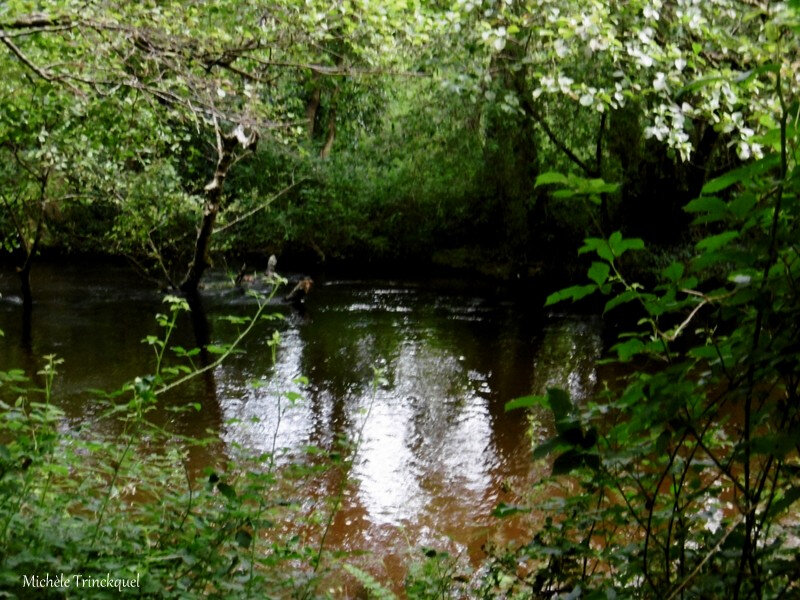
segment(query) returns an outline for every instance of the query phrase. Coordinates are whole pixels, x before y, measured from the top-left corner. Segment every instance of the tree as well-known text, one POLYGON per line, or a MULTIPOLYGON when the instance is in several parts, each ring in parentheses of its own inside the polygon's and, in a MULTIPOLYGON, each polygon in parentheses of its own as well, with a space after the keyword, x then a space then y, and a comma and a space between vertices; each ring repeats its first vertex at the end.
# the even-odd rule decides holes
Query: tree
MULTIPOLYGON (((747 116, 763 128, 763 135, 737 132, 739 158, 747 162, 704 182, 698 195, 683 207, 693 220, 697 241, 686 260, 675 260, 658 272, 655 285, 635 284, 626 268, 628 254, 645 248, 644 240, 624 237, 619 230, 607 236, 586 238, 579 252, 597 258, 587 272, 588 281, 549 295, 547 305, 599 292, 608 296, 605 313, 624 307, 638 319, 610 349, 617 362, 628 365, 621 381, 578 405, 562 390, 550 389, 546 396, 528 397, 508 404, 509 409, 535 405, 547 406, 555 418, 555 435, 535 448, 534 457, 553 455, 552 475, 570 475, 577 484, 563 501, 551 504, 558 512, 510 562, 516 570, 519 559, 540 561, 520 586, 540 594, 571 590, 592 597, 667 597, 784 598, 797 594, 796 554, 798 483, 797 455, 800 420, 800 339, 797 286, 800 275, 800 254, 797 248, 800 187, 797 120, 800 116, 795 54, 800 15, 796 9, 783 13, 778 49, 745 77, 729 74, 721 83, 752 112, 747 116), (756 150, 764 155, 756 159, 746 154, 756 150)), ((584 180, 550 172, 539 181, 559 185, 563 197, 582 201, 584 180)), ((759 40, 769 49, 769 37, 759 40)))
POLYGON ((71 155, 75 147, 77 130, 67 113, 69 105, 60 90, 35 84, 22 89, 10 84, 19 66, 3 60, 4 73, 11 75, 0 90, 4 108, 0 118, 0 197, 3 207, 0 229, 4 234, 3 249, 12 256, 20 279, 21 291, 24 306, 29 309, 32 302, 30 275, 33 263, 43 238, 46 234, 48 217, 54 212, 57 201, 67 193, 67 178, 73 164, 71 155))
MULTIPOLYGON (((211 263, 209 253, 216 220, 226 204, 225 183, 229 171, 259 139, 264 143, 286 143, 302 135, 303 99, 298 96, 296 81, 309 72, 322 76, 344 76, 360 69, 374 69, 383 61, 402 9, 399 3, 378 7, 362 1, 338 6, 282 0, 265 9, 228 0, 164 4, 117 2, 90 2, 86 6, 52 0, 40 4, 40 12, 30 13, 26 2, 10 2, 0 17, 0 42, 25 74, 20 81, 30 85, 35 81, 63 87, 78 101, 90 104, 106 97, 121 104, 145 102, 153 113, 153 136, 164 130, 185 134, 191 127, 199 138, 213 139, 207 179, 201 191, 203 206, 191 260, 179 285, 187 294, 195 291, 204 272, 211 263), (332 57, 331 43, 347 38, 352 48, 347 57, 332 57)), ((331 134, 325 152, 330 153, 331 134)))
MULTIPOLYGON (((696 3, 683 0, 673 3, 652 0, 632 2, 595 2, 528 0, 497 2, 463 1, 443 16, 442 34, 461 48, 462 63, 472 76, 463 78, 463 70, 446 71, 441 75, 478 101, 490 95, 506 111, 532 121, 539 132, 539 147, 561 156, 576 173, 588 178, 615 176, 617 171, 640 167, 630 156, 659 151, 661 165, 684 163, 652 176, 675 191, 671 201, 680 206, 695 195, 715 164, 719 170, 731 165, 725 147, 733 148, 740 161, 763 155, 763 142, 759 138, 778 117, 779 111, 762 65, 775 60, 797 65, 799 55, 788 6, 730 0, 696 3), (499 78, 507 78, 507 73, 515 73, 516 89, 498 93, 489 87, 499 78)), ((787 92, 796 90, 800 83, 796 70, 784 80, 787 92)), ((648 194, 643 190, 626 204, 648 202, 648 194)), ((642 175, 631 170, 622 178, 629 182, 642 175)), ((655 180, 643 186, 651 193, 655 180)))

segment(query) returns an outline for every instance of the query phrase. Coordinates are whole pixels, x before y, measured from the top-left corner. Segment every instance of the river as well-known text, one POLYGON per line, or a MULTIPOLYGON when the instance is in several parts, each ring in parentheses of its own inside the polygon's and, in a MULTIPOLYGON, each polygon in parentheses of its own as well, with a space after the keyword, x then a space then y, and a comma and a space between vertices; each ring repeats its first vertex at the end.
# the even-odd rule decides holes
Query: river
MULTIPOLYGON (((153 416, 179 432, 200 437, 209 430, 218 437, 225 453, 238 444, 251 449, 271 450, 277 415, 276 394, 293 389, 301 398, 282 418, 276 439, 277 447, 292 450, 311 444, 328 448, 338 434, 355 438, 363 426, 363 438, 354 470, 354 483, 333 526, 329 544, 351 550, 367 550, 374 558, 373 569, 396 579, 414 546, 431 546, 478 560, 486 539, 504 540, 518 534, 513 525, 499 524, 489 513, 501 501, 514 501, 515 492, 542 475, 531 460, 531 444, 549 434, 546 418, 530 421, 523 412, 505 413, 504 404, 515 397, 542 392, 550 385, 566 386, 574 397, 586 396, 597 383, 596 361, 602 352, 600 320, 592 317, 543 311, 539 302, 522 301, 489 286, 454 280, 378 281, 328 279, 317 281, 302 313, 283 303, 274 307, 286 317, 276 325, 267 321, 243 342, 244 353, 231 357, 210 376, 196 381, 174 395, 153 416), (168 404, 198 402, 203 410, 174 414, 168 404), (276 326, 281 338, 273 363, 269 341, 276 326), (373 392, 374 367, 380 368, 386 381, 373 392), (302 375, 309 383, 295 382, 302 375)), ((35 266, 33 280, 35 300, 30 321, 26 326, 13 272, 0 274, 0 370, 18 366, 32 372, 40 368, 42 355, 55 354, 63 359, 54 393, 72 426, 113 427, 96 419, 99 407, 87 389, 114 390, 124 382, 152 370, 154 352, 140 340, 159 331, 153 315, 163 310, 162 295, 125 268, 99 264, 45 264, 35 266)), ((231 341, 237 327, 221 319, 226 314, 247 315, 255 310, 255 300, 230 286, 222 274, 211 274, 202 295, 211 343, 231 341)), ((188 317, 180 322, 174 342, 188 348, 195 346, 195 331, 188 317)), ((210 459, 197 455, 198 465, 210 459)))

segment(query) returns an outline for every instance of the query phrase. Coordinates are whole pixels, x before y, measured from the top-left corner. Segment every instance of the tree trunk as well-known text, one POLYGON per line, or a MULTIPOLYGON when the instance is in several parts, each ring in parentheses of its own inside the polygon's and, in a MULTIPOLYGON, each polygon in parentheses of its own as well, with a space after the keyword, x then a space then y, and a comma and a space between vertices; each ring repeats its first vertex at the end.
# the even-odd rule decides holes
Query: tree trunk
POLYGON ((315 74, 313 80, 315 86, 306 104, 306 114, 308 139, 314 138, 316 117, 320 105, 321 97, 321 89, 317 85, 316 79, 319 77, 315 74))
POLYGON ((221 207, 225 179, 232 164, 237 143, 237 138, 218 135, 218 159, 214 175, 208 184, 204 187, 205 197, 202 220, 199 228, 194 249, 193 257, 186 274, 180 285, 180 290, 187 294, 196 293, 201 279, 206 269, 212 265, 209 254, 211 240, 217 216, 221 207))
POLYGON ((701 123, 695 126, 696 135, 693 140, 695 148, 690 162, 682 163, 671 156, 665 144, 653 139, 645 139, 642 122, 642 108, 637 104, 632 102, 623 107, 611 112, 609 126, 607 131, 608 149, 619 161, 622 173, 622 188, 618 214, 614 228, 620 228, 626 235, 642 237, 647 242, 668 245, 681 241, 690 217, 682 208, 699 194, 710 167, 719 135, 709 124, 700 129, 701 123))
MULTIPOLYGON (((518 273, 523 269, 531 249, 532 235, 530 207, 533 187, 539 167, 537 142, 532 120, 526 116, 509 117, 496 106, 490 104, 486 113, 485 123, 486 141, 484 148, 485 178, 491 192, 490 217, 494 222, 488 225, 500 235, 494 241, 497 248, 502 248, 503 257, 518 273)), ((523 104, 529 93, 526 86, 524 68, 513 72, 499 56, 492 57, 493 66, 498 72, 495 80, 507 91, 516 95, 523 104)), ((523 50, 515 45, 510 51, 516 59, 523 50)))
POLYGON ((38 246, 41 238, 44 219, 44 202, 42 202, 38 221, 32 242, 29 244, 23 235, 20 239, 20 244, 24 254, 24 259, 21 265, 16 269, 20 278, 22 301, 23 299, 23 306, 29 309, 32 305, 32 291, 30 281, 30 275, 34 258, 38 250, 38 246))
POLYGON ((31 245, 23 244, 25 255, 25 259, 21 267, 17 267, 17 272, 20 279, 23 313, 22 314, 21 345, 26 352, 32 354, 33 349, 32 338, 32 324, 33 302, 30 278, 34 256, 36 254, 41 234, 43 219, 43 212, 41 212, 34 239, 31 245))
POLYGON ((329 157, 336 137, 336 128, 335 121, 336 113, 335 108, 332 107, 329 112, 328 131, 326 141, 320 153, 321 158, 325 159, 329 157))

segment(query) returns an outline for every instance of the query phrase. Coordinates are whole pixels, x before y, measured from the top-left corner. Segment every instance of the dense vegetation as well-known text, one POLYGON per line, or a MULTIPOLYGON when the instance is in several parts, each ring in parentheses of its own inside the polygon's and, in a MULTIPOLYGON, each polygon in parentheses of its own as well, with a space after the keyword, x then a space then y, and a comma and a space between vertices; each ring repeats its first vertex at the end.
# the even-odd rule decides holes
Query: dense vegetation
MULTIPOLYGON (((800 7, 797 2, 654 0, 612 3, 559 0, 358 1, 172 2, 13 0, 0 5, 0 228, 2 251, 19 273, 24 304, 31 310, 30 272, 43 251, 76 260, 87 252, 126 257, 144 275, 188 298, 171 297, 162 338, 147 339, 157 352, 154 370, 108 398, 108 418, 125 420, 125 436, 111 440, 63 430, 50 385, 58 360, 50 357, 38 375, 2 365, 3 414, 0 451, 0 586, 18 592, 23 571, 142 572, 150 595, 323 595, 336 556, 325 552, 325 526, 341 498, 303 520, 321 530, 317 546, 300 548, 293 533, 280 526, 297 507, 286 499, 296 483, 328 469, 344 482, 360 440, 342 440, 342 451, 276 472, 274 451, 206 474, 207 485, 172 469, 187 445, 209 441, 176 439, 146 419, 160 393, 215 366, 208 349, 177 350, 183 364, 162 363, 176 314, 192 306, 205 271, 215 263, 255 264, 271 254, 301 266, 453 268, 503 279, 522 277, 569 286, 548 296, 548 304, 605 295, 604 314, 621 332, 609 358, 626 364, 627 381, 580 405, 557 389, 510 403, 509 410, 543 406, 553 413, 557 436, 535 448, 535 458, 552 460, 552 476, 530 498, 553 512, 527 541, 493 551, 470 586, 449 577, 448 557, 434 553, 414 569, 406 591, 415 598, 467 593, 480 597, 780 598, 797 595, 800 481, 799 172, 800 7)), ((348 571, 370 594, 390 593, 371 576, 349 564, 348 571)), ((524 504, 497 507, 498 517, 527 511, 524 504)), ((263 318, 263 305, 253 321, 237 321, 243 333, 263 318)))

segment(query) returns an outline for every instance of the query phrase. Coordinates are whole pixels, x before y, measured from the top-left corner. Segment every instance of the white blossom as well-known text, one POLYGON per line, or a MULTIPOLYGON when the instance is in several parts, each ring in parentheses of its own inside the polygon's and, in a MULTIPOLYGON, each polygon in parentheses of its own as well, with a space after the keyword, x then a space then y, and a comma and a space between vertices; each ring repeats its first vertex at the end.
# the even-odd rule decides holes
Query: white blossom
POLYGON ((749 145, 746 142, 742 141, 737 144, 737 154, 740 159, 744 161, 750 158, 751 154, 751 150, 749 145))
POLYGON ((653 5, 649 5, 644 7, 643 14, 646 19, 658 20, 660 15, 657 9, 653 5))
POLYGON ((712 533, 716 533, 720 528, 722 524, 723 514, 719 501, 714 498, 707 498, 704 504, 704 510, 700 513, 706 520, 704 524, 704 528, 712 533))

